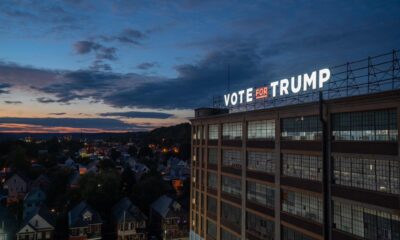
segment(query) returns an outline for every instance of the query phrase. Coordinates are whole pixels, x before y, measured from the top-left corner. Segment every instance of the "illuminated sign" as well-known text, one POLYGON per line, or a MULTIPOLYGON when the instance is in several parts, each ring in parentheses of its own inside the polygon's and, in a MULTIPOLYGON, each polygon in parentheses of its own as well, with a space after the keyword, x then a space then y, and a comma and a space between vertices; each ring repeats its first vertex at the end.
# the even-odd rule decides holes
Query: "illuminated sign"
POLYGON ((310 75, 308 74, 299 75, 296 77, 292 77, 289 79, 283 79, 279 81, 275 81, 270 83, 269 87, 267 86, 258 88, 253 92, 253 88, 249 88, 235 92, 229 93, 224 95, 224 101, 226 107, 231 106, 235 106, 238 104, 248 103, 252 102, 254 98, 259 99, 270 97, 285 96, 285 95, 294 94, 307 91, 310 89, 314 90, 323 88, 324 83, 330 79, 331 74, 329 69, 325 68, 318 71, 313 71, 310 75), (270 92, 272 92, 272 96, 268 96, 270 92))

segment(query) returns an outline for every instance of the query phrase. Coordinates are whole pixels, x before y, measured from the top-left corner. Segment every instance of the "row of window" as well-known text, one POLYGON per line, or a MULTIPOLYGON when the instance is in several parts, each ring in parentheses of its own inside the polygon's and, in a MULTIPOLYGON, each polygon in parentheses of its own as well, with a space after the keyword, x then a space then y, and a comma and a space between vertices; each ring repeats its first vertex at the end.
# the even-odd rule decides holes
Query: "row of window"
POLYGON ((314 221, 321 223, 323 222, 323 206, 322 199, 319 197, 305 193, 296 192, 287 190, 283 190, 282 199, 282 211, 308 219, 314 221))
MULTIPOLYGON (((398 137, 397 114, 396 109, 381 110, 332 114, 331 118, 332 122, 332 134, 335 140, 358 141, 397 141, 398 137)), ((320 140, 322 135, 322 128, 319 116, 304 116, 300 117, 285 118, 281 120, 281 136, 283 140, 320 140)), ((257 121, 249 121, 247 125, 247 139, 252 140, 275 140, 275 120, 259 120, 257 121)), ((240 122, 226 123, 222 124, 222 139, 227 140, 241 140, 243 133, 243 124, 240 122)), ((206 139, 206 126, 194 126, 195 130, 193 136, 193 140, 206 139)), ((218 124, 212 124, 208 126, 208 140, 218 140, 218 124)))
POLYGON ((336 228, 343 231, 362 237, 363 239, 374 240, 391 240, 400 239, 400 215, 398 214, 390 213, 368 208, 353 204, 345 203, 338 201, 334 201, 334 223, 336 228))
POLYGON ((322 170, 322 158, 319 156, 314 156, 298 154, 283 154, 282 159, 282 171, 283 175, 300 178, 305 179, 321 181, 323 173, 322 170))
MULTIPOLYGON (((334 220, 334 227, 342 231, 370 240, 380 240, 384 239, 389 240, 400 239, 400 215, 397 213, 392 213, 369 208, 354 204, 334 200, 334 206, 333 210, 334 220)), ((322 223, 322 200, 318 197, 313 196, 308 194, 284 190, 283 194, 282 211, 302 217, 317 222, 322 223)), ((257 215, 247 212, 246 215, 246 230, 262 239, 273 239, 274 233, 274 223, 257 215)), ((227 222, 240 228, 241 222, 241 209, 225 202, 221 202, 221 221, 227 222)), ((282 239, 312 239, 290 229, 282 228, 282 239)), ((217 212, 217 199, 208 196, 208 204, 210 207, 209 211, 217 212)), ((214 223, 207 221, 207 233, 211 236, 216 236, 216 227, 214 223)))
POLYGON ((377 191, 387 192, 395 194, 400 194, 400 172, 399 161, 377 159, 369 159, 357 157, 335 156, 334 159, 334 170, 335 182, 336 184, 377 191))
MULTIPOLYGON (((340 185, 376 191, 386 192, 396 194, 400 194, 400 162, 397 160, 373 159, 364 158, 359 156, 345 156, 339 155, 333 157, 334 173, 334 183, 340 185)), ((317 181, 322 181, 322 158, 318 156, 299 154, 285 154, 282 154, 282 175, 287 176, 317 181)), ((275 171, 274 152, 265 152, 249 151, 247 155, 247 170, 263 172, 274 174, 275 171)), ((242 168, 242 156, 240 151, 234 150, 222 150, 222 162, 223 166, 238 168, 242 168)), ((209 155, 212 159, 212 164, 217 164, 217 148, 209 148, 209 155)), ((211 175, 209 181, 209 187, 217 188, 216 176, 211 175)))
MULTIPOLYGON (((274 240, 275 231, 274 226, 274 222, 263 218, 255 214, 247 212, 246 217, 246 230, 257 237, 261 239, 268 240, 274 240)), ((314 240, 313 238, 309 237, 289 228, 282 226, 282 233, 281 240, 314 240)), ((207 235, 217 239, 217 226, 214 222, 207 220, 207 235)), ((239 238, 225 230, 221 227, 221 239, 235 240, 239 238)))

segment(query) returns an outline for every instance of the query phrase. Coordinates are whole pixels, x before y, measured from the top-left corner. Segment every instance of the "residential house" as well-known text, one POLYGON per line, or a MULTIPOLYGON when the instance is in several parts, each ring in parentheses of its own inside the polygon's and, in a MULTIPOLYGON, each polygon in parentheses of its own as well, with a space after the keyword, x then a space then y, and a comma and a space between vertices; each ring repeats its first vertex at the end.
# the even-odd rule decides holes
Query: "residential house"
POLYGON ((84 240, 88 239, 93 240, 98 239, 102 239, 101 232, 102 220, 100 214, 96 212, 93 208, 83 201, 76 206, 68 213, 69 235, 69 240, 84 240))
POLYGON ((29 190, 30 182, 30 180, 22 174, 18 173, 14 173, 12 176, 5 181, 4 188, 8 190, 7 204, 10 204, 23 200, 26 194, 29 190))
POLYGON ((16 229, 15 229, 17 225, 17 221, 16 217, 9 213, 6 208, 0 206, 0 240, 10 240, 14 239, 16 229))
POLYGON ((32 190, 27 193, 24 199, 23 206, 24 206, 23 211, 23 219, 27 219, 25 218, 32 215, 31 214, 35 212, 37 208, 41 208, 40 207, 44 202, 46 199, 46 194, 42 189, 38 188, 33 188, 32 190))
POLYGON ((22 226, 16 235, 17 240, 49 240, 54 239, 55 222, 55 218, 45 206, 41 206, 34 211, 31 215, 26 217, 22 226))
POLYGON ((34 188, 40 188, 46 191, 47 190, 48 190, 50 183, 51 183, 49 178, 44 174, 41 174, 39 177, 34 180, 31 186, 32 190, 34 188))
POLYGON ((147 239, 146 227, 146 223, 147 217, 129 200, 130 199, 126 197, 122 199, 113 207, 112 211, 113 217, 113 221, 116 226, 117 238, 119 240, 132 240, 130 239, 139 240, 143 240, 147 239))
POLYGON ((166 195, 163 195, 151 204, 150 215, 150 222, 152 223, 152 227, 153 231, 159 232, 163 240, 189 240, 188 211, 181 207, 183 206, 172 198, 166 195))

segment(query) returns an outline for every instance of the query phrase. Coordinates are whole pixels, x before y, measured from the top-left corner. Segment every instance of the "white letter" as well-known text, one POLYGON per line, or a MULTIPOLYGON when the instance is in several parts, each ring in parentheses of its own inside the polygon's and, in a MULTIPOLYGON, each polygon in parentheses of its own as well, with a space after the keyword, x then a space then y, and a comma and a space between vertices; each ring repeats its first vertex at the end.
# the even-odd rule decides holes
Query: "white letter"
POLYGON ((246 102, 252 102, 253 100, 253 93, 252 95, 253 88, 248 88, 246 91, 246 102))
POLYGON ((311 78, 308 74, 304 74, 304 81, 303 85, 304 83, 303 90, 306 91, 307 89, 307 87, 312 85, 312 89, 316 89, 316 71, 313 71, 311 75, 311 78))
POLYGON ((236 105, 237 103, 238 97, 236 92, 234 92, 233 94, 232 92, 231 99, 231 103, 232 105, 236 105))
POLYGON ((282 96, 285 92, 285 94, 289 94, 288 93, 289 80, 287 79, 282 79, 280 82, 280 96, 282 96))
POLYGON ((319 72, 319 88, 322 88, 323 87, 323 83, 329 80, 331 74, 329 69, 325 68, 326 69, 321 69, 319 72))
POLYGON ((239 102, 241 103, 239 104, 243 103, 243 95, 245 91, 243 90, 242 90, 238 91, 238 93, 240 98, 239 102))
POLYGON ((270 84, 272 88, 273 92, 273 97, 277 96, 276 95, 276 86, 278 85, 278 81, 274 81, 276 82, 271 82, 271 84, 270 84))
POLYGON ((297 87, 295 87, 295 77, 291 77, 291 91, 294 93, 298 93, 301 89, 301 84, 302 76, 300 75, 298 75, 297 82, 297 87))
POLYGON ((230 94, 225 94, 224 96, 225 104, 226 108, 229 104, 229 102, 230 94))

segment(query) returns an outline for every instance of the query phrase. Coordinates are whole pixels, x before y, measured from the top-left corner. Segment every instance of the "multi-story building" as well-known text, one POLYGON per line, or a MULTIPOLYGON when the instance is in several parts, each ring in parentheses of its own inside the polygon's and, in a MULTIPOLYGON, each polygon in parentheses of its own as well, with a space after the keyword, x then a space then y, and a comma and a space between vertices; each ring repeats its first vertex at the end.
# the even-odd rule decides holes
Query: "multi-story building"
POLYGON ((400 90, 333 99, 324 101, 322 112, 318 102, 313 102, 247 111, 230 113, 224 109, 197 109, 192 124, 192 174, 190 223, 191 231, 191 239, 223 240, 306 239, 315 240, 324 239, 324 234, 332 233, 332 239, 342 240, 353 239, 400 239, 400 159, 399 154, 400 90), (324 207, 324 203, 331 208, 331 224, 326 225, 324 207), (325 121, 324 128, 320 118, 320 114, 325 121), (325 163, 323 159, 330 162, 330 167, 325 163), (328 196, 328 200, 324 202, 324 196, 328 196))

